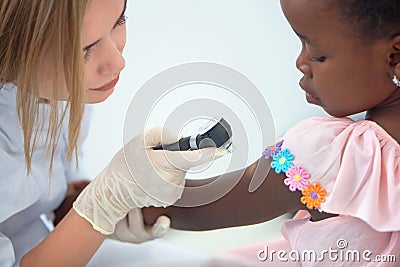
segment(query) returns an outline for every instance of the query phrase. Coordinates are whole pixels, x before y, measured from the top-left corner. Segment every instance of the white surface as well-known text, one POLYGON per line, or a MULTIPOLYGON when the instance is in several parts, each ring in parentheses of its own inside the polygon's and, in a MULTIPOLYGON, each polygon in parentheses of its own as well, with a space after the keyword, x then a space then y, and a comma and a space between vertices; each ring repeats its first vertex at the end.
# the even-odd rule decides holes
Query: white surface
MULTIPOLYGON (((127 12, 128 20, 128 40, 125 52, 127 66, 114 93, 106 102, 95 105, 88 140, 84 147, 85 157, 80 165, 85 167, 87 173, 93 177, 106 165, 114 154, 123 145, 123 127, 125 115, 131 100, 142 85, 153 76, 170 67, 189 62, 212 62, 226 65, 241 72, 255 83, 267 100, 274 118, 277 136, 281 135, 290 127, 303 118, 325 114, 320 108, 307 104, 303 94, 298 85, 300 74, 295 67, 295 60, 300 48, 300 44, 282 15, 278 1, 267 0, 204 0, 200 1, 190 0, 129 0, 127 12)), ((200 258, 225 249, 279 236, 279 219, 259 225, 204 232, 187 232, 173 231, 162 241, 160 246, 153 242, 145 244, 138 249, 133 249, 131 245, 109 245, 107 242, 99 252, 95 264, 89 266, 180 266, 166 264, 169 260, 173 262, 176 256, 173 250, 179 251, 182 247, 196 251, 200 258), (120 254, 125 261, 125 265, 111 264, 107 260, 120 258, 120 254), (162 249, 164 245, 179 246, 169 249, 162 249), (160 264, 157 255, 164 259, 165 264, 160 264), (129 252, 133 259, 127 257, 129 252), (148 261, 142 261, 146 256, 148 261)), ((193 262, 182 266, 195 266, 193 262)))
POLYGON ((281 236, 280 231, 280 225, 283 219, 288 218, 286 215, 261 224, 216 230, 200 232, 182 231, 173 230, 164 237, 165 242, 179 246, 183 246, 199 252, 209 253, 213 255, 224 250, 234 248, 240 246, 244 246, 253 244, 257 242, 261 242, 275 239, 281 236))
POLYGON ((279 235, 279 226, 283 216, 268 222, 256 225, 210 231, 198 232, 179 231, 173 230, 162 239, 156 240, 141 244, 134 244, 122 243, 112 240, 106 240, 97 252, 87 267, 129 267, 133 266, 142 267, 201 267, 216 254, 226 249, 253 244, 253 243, 265 241, 265 244, 279 235))
POLYGON ((211 257, 206 253, 198 252, 179 246, 170 245, 162 240, 151 241, 143 244, 136 244, 122 243, 112 240, 106 240, 87 266, 90 267, 147 267, 201 267, 211 257))

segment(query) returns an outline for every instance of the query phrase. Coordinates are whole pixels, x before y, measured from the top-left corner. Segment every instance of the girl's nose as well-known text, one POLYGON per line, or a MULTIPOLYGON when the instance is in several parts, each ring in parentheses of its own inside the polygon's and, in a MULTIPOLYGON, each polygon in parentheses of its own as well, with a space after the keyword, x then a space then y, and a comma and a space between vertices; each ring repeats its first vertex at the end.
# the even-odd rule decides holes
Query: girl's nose
POLYGON ((312 74, 310 66, 306 64, 296 64, 297 67, 299 71, 305 75, 306 77, 311 78, 312 78, 312 74))
POLYGON ((305 54, 303 50, 302 51, 297 58, 296 63, 296 65, 297 69, 307 77, 312 78, 312 71, 307 58, 304 54, 305 54))

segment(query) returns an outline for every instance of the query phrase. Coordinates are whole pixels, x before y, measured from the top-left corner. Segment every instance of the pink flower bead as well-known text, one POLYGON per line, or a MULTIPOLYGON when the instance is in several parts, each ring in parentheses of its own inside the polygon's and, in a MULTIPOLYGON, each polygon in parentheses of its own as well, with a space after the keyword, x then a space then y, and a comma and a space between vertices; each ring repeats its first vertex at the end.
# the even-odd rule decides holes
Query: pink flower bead
POLYGON ((284 180, 284 184, 288 186, 290 190, 290 191, 303 190, 309 183, 310 174, 301 166, 292 166, 286 173, 287 178, 284 180))

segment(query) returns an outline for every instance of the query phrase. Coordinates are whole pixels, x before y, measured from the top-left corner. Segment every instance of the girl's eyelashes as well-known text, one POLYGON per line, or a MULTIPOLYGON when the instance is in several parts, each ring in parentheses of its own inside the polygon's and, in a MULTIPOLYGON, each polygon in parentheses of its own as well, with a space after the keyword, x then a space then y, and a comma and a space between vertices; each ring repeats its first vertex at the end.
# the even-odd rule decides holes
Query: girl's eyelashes
MULTIPOLYGON (((309 45, 302 40, 302 44, 304 49, 306 50, 310 60, 316 62, 322 63, 326 61, 327 57, 325 56, 323 56, 315 57, 310 54, 312 54, 311 50, 313 49, 309 47, 309 45)), ((315 53, 315 51, 312 52, 315 53)))

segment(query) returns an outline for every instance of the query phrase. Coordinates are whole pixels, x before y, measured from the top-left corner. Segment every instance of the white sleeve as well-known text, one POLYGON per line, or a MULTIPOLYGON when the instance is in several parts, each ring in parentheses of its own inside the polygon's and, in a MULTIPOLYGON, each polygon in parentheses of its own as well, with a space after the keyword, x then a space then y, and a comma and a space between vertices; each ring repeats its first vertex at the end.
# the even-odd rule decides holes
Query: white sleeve
POLYGON ((6 236, 1 233, 0 234, 0 266, 4 267, 8 267, 15 266, 15 256, 13 247, 11 242, 6 236))
POLYGON ((35 203, 40 197, 40 191, 35 181, 32 176, 27 176, 25 172, 25 166, 23 162, 19 162, 18 159, 14 158, 5 151, 0 148, 0 189, 0 203, 4 204, 0 205, 0 223, 4 221, 8 218, 22 210, 23 210, 35 203), (4 203, 7 203, 5 206, 4 203))
POLYGON ((16 92, 14 88, 4 87, 0 89, 0 141, 0 223, 18 212, 27 208, 37 201, 40 197, 40 190, 34 178, 27 175, 23 150, 23 137, 21 128, 17 116, 15 105, 16 92))

